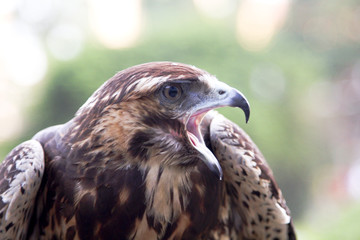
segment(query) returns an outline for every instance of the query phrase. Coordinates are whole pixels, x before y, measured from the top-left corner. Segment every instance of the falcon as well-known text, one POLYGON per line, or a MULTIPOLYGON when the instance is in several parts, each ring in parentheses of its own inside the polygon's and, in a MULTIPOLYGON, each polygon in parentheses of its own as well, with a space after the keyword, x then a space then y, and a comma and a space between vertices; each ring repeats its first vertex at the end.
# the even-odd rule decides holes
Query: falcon
POLYGON ((118 73, 103 84, 77 112, 74 118, 64 124, 50 127, 37 133, 32 139, 20 144, 10 152, 0 167, 0 239, 11 239, 169 239, 296 239, 288 207, 265 159, 251 139, 241 128, 213 110, 223 106, 238 107, 244 111, 247 123, 250 113, 248 100, 239 91, 218 80, 207 72, 193 66, 169 62, 152 62, 128 68, 118 73))

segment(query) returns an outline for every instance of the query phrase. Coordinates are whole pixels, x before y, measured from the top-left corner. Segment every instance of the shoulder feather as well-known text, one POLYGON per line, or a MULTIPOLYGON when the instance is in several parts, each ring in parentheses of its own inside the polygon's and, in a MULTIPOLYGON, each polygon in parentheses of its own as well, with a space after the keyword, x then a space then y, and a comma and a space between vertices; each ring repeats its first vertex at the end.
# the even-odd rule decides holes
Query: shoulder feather
POLYGON ((263 156, 249 136, 239 127, 235 124, 219 114, 215 114, 210 125, 210 134, 211 146, 223 169, 226 194, 225 200, 228 201, 229 211, 235 211, 234 219, 241 217, 236 228, 241 228, 242 237, 253 239, 295 239, 295 235, 289 210, 283 197, 281 191, 274 178, 272 171, 263 156))
POLYGON ((0 166, 0 239, 22 239, 26 238, 27 230, 28 226, 33 210, 37 193, 41 183, 44 170, 44 153, 41 144, 35 140, 30 140, 21 144, 12 150, 0 166))

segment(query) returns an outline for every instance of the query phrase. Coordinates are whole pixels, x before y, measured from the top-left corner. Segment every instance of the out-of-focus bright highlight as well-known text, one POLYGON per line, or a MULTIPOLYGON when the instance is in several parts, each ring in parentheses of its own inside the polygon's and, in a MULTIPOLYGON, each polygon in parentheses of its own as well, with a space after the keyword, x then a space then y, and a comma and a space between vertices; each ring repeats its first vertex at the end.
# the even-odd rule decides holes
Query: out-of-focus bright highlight
POLYGON ((51 29, 46 39, 46 42, 49 49, 52 54, 56 59, 65 61, 72 59, 77 56, 80 52, 82 48, 83 42, 83 34, 79 27, 75 25, 71 24, 60 24, 51 29))
POLYGON ((354 198, 358 200, 360 199, 360 159, 358 159, 358 161, 353 164, 352 165, 347 176, 346 183, 350 195, 354 198))
POLYGON ((1 129, 0 134, 0 143, 3 141, 17 137, 21 132, 22 128, 22 116, 20 108, 13 102, 6 98, 8 95, 3 93, 5 92, 0 91, 0 93, 2 92, 3 94, 1 98, 0 96, 0 126, 6 126, 6 128, 0 128, 1 129))
POLYGON ((19 0, 15 0, 11 1, 1 1, 0 4, 0 18, 5 16, 14 11, 19 4, 19 0))
POLYGON ((90 0, 89 18, 90 24, 95 34, 101 43, 105 45, 106 47, 116 49, 130 47, 134 44, 140 35, 142 17, 141 0, 134 0, 130 1, 126 0, 90 0))
POLYGON ((237 15, 237 37, 239 42, 245 49, 253 51, 258 51, 267 47, 276 33, 278 32, 283 25, 288 13, 290 2, 290 0, 244 0, 239 7, 237 15))
POLYGON ((19 4, 16 10, 18 15, 19 15, 19 18, 28 23, 34 24, 38 26, 42 26, 43 27, 49 24, 49 19, 50 19, 55 15, 56 15, 59 9, 59 4, 61 0, 18 0, 19 4))
POLYGON ((36 34, 26 25, 21 23, 8 21, 6 22, 0 23, 0 31, 2 34, 0 40, 0 64, 4 67, 2 68, 10 80, 21 86, 30 86, 35 84, 42 80, 47 70, 47 59, 43 48, 36 34))
POLYGON ((194 0, 194 3, 197 9, 203 14, 212 18, 223 18, 229 16, 234 10, 236 6, 237 2, 238 1, 232 0, 194 0))

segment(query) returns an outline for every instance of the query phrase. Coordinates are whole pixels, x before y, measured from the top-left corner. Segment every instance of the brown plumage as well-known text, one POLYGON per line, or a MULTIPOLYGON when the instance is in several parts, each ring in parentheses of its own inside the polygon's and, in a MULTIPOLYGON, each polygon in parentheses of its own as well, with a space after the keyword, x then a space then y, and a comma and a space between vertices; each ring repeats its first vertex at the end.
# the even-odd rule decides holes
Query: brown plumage
POLYGON ((65 124, 48 128, 35 135, 33 139, 20 145, 10 153, 0 167, 0 239, 227 239, 295 239, 291 218, 282 195, 265 160, 253 142, 239 127, 211 109, 226 106, 243 108, 247 120, 249 116, 249 105, 243 95, 206 72, 192 66, 167 62, 155 62, 137 66, 121 71, 99 88, 79 110, 74 118, 65 124))

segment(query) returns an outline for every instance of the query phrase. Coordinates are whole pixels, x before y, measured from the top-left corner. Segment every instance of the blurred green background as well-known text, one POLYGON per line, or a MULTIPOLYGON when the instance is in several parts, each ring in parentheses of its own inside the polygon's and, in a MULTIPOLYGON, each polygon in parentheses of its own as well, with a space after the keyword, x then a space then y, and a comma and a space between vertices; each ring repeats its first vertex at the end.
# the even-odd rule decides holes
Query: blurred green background
POLYGON ((191 64, 206 70, 244 93, 250 102, 252 111, 249 123, 245 125, 243 113, 239 110, 225 109, 219 110, 247 131, 265 155, 286 198, 295 220, 295 225, 300 239, 360 239, 359 221, 360 213, 360 2, 352 0, 308 0, 304 1, 286 0, 125 0, 22 0, 22 1, 0 1, 0 159, 4 159, 7 153, 15 146, 45 127, 66 122, 96 89, 106 80, 122 69, 138 64, 151 61, 175 61, 191 64))

